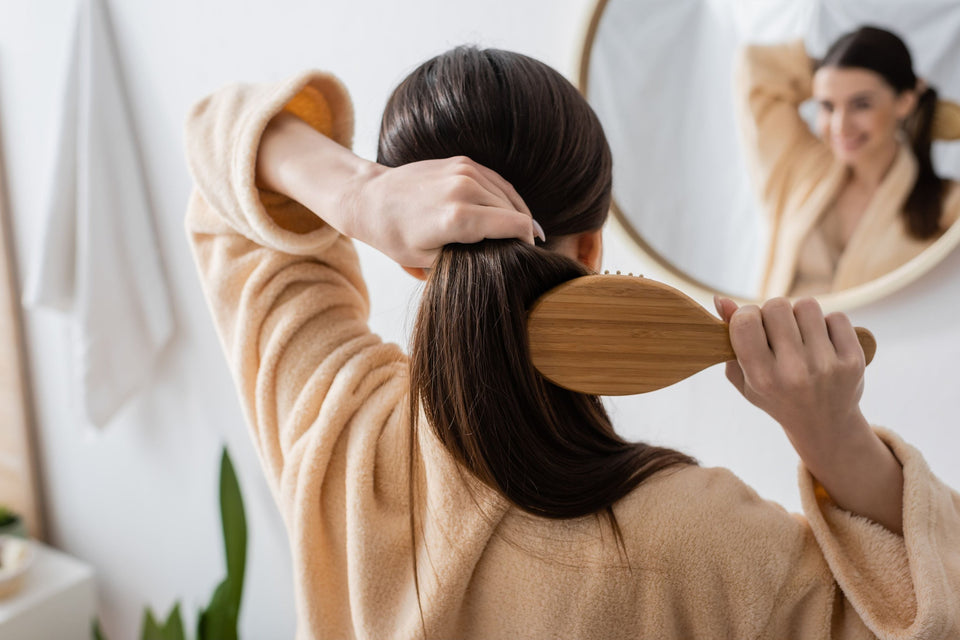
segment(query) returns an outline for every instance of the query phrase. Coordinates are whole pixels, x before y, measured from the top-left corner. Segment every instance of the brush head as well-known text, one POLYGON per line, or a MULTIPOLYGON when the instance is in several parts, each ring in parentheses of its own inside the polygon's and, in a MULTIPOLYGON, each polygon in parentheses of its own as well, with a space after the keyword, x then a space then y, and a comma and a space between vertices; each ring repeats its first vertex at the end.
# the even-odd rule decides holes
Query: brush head
MULTIPOLYGON (((630 275, 591 275, 574 279, 551 290, 539 298, 529 310, 527 324, 531 359, 538 371, 554 384, 575 391, 597 395, 627 395, 648 392, 671 385, 715 364, 735 359, 727 325, 679 290, 657 281, 630 275)), ((876 342, 868 330, 858 328, 857 333, 869 364, 876 350, 876 342)))

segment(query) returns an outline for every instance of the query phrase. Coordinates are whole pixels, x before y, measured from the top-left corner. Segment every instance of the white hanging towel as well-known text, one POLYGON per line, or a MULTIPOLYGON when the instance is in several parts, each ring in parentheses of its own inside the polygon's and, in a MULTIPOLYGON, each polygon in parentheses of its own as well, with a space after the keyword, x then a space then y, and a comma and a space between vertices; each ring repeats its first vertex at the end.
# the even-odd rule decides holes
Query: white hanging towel
POLYGON ((67 75, 57 154, 44 226, 42 244, 26 286, 25 303, 33 307, 57 310, 71 318, 75 367, 86 417, 92 424, 104 427, 120 407, 149 381, 156 360, 173 333, 173 319, 168 291, 161 267, 139 155, 114 52, 114 44, 102 0, 80 0, 77 28, 67 75))

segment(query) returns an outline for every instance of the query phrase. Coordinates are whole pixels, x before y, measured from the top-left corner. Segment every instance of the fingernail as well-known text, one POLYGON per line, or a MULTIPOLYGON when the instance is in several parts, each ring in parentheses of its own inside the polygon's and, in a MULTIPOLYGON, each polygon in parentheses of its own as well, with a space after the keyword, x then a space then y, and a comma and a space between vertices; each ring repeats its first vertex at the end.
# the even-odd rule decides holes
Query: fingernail
POLYGON ((721 318, 723 317, 723 313, 720 296, 714 294, 713 299, 717 311, 721 318))
POLYGON ((539 223, 534 219, 532 219, 532 222, 535 234, 535 237, 539 237, 542 242, 546 242, 546 238, 543 229, 539 223))

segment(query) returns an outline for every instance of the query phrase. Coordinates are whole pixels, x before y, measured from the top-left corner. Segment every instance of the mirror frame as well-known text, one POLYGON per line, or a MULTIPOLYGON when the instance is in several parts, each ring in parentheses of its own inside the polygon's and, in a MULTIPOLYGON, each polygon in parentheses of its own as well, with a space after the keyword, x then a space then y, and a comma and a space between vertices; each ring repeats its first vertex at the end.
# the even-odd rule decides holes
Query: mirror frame
MULTIPOLYGON (((944 232, 944 234, 922 253, 906 263, 880 277, 858 286, 836 292, 814 296, 826 312, 847 311, 872 303, 914 282, 938 264, 960 245, 960 219, 944 232)), ((758 303, 763 301, 731 295, 689 275, 652 247, 633 226, 613 197, 610 210, 616 223, 614 227, 645 265, 652 265, 658 273, 653 275, 680 289, 709 308, 712 308, 712 296, 717 294, 732 298, 739 303, 758 303)), ((595 0, 585 23, 576 68, 577 87, 588 103, 589 69, 593 46, 601 19, 609 0, 595 0)))

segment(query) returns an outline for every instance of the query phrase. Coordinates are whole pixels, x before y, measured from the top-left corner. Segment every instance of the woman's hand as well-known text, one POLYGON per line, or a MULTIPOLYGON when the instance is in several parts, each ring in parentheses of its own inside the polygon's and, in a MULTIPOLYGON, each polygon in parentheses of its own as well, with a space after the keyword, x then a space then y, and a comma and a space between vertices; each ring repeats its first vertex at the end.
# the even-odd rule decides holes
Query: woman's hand
POLYGON ((516 238, 532 244, 535 236, 543 237, 543 232, 514 188, 497 173, 464 157, 430 160, 389 168, 362 159, 291 114, 281 114, 272 119, 262 137, 257 158, 257 178, 260 186, 283 194, 303 204, 340 232, 369 244, 405 267, 429 267, 443 246, 450 243, 474 243, 487 238, 516 238))
POLYGON ((731 343, 738 359, 727 363, 727 378, 749 401, 769 414, 780 424, 809 471, 813 474, 839 506, 872 519, 897 533, 902 529, 902 471, 898 461, 873 431, 860 411, 859 402, 863 389, 865 358, 852 325, 846 315, 837 313, 824 316, 818 303, 810 297, 792 304, 785 298, 771 299, 760 308, 751 304, 740 309, 729 299, 715 298, 718 314, 729 323, 731 343))
POLYGON ((532 244, 535 236, 543 237, 543 232, 514 188, 495 172, 463 156, 451 158, 416 162, 394 168, 376 165, 367 177, 356 182, 344 197, 344 207, 352 219, 351 228, 355 237, 373 246, 402 265, 410 267, 430 267, 443 245, 454 243, 473 244, 484 239, 517 238, 532 244))
POLYGON ((863 391, 864 355, 850 321, 845 315, 837 313, 825 317, 816 301, 811 298, 802 299, 793 306, 786 298, 775 298, 765 303, 762 308, 752 305, 738 309, 731 300, 723 300, 717 308, 730 327, 730 339, 738 360, 727 363, 727 377, 748 400, 772 416, 793 439, 813 446, 825 440, 834 441, 843 430, 863 428, 865 423, 859 408, 859 401, 863 391))

